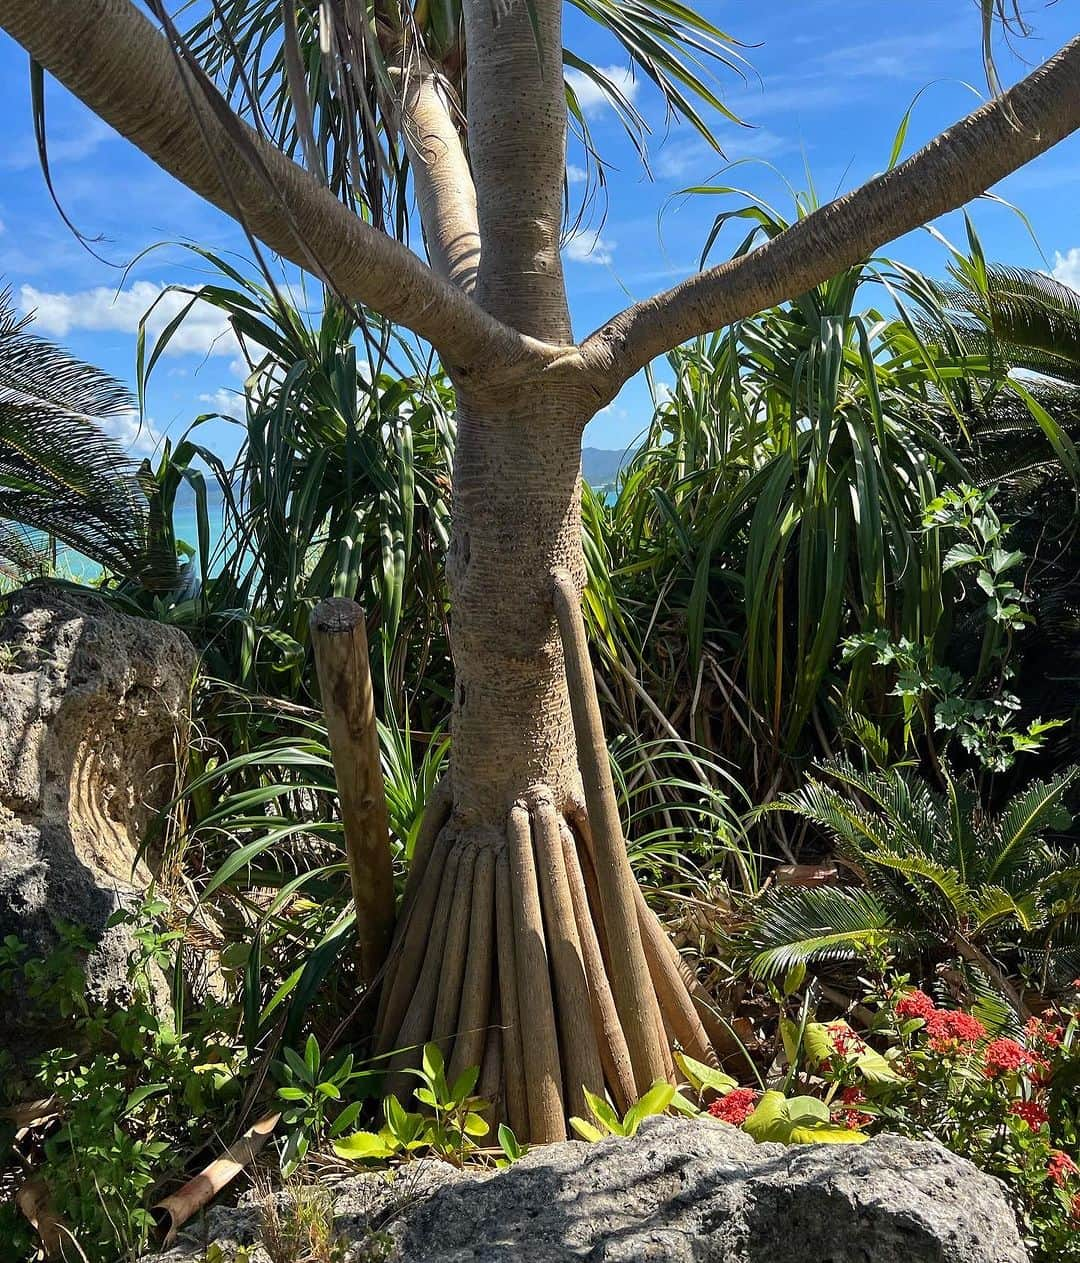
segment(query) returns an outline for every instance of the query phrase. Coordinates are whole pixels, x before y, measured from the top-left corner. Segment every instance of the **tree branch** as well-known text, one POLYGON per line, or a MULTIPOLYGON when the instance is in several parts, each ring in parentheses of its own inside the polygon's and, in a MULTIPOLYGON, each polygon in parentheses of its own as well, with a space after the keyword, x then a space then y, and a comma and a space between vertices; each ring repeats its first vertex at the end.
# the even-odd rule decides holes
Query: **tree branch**
POLYGON ((960 121, 898 167, 812 213, 754 251, 696 275, 665 292, 625 310, 587 338, 581 348, 586 370, 603 384, 602 401, 611 400, 625 381, 656 357, 691 338, 726 326, 805 292, 903 234, 967 202, 1080 127, 1080 41, 1078 37, 1011 90, 960 121))
POLYGON ((165 36, 128 0, 0 0, 0 24, 45 68, 96 113, 181 182, 242 223, 272 250, 321 278, 347 300, 362 303, 431 342, 452 371, 463 377, 481 365, 487 374, 551 360, 559 351, 523 336, 490 316, 451 282, 437 275, 412 252, 356 217, 313 177, 243 123, 200 72, 182 61, 165 36))
POLYGON ((566 138, 566 103, 562 64, 561 0, 464 0, 467 51, 467 102, 469 153, 477 195, 482 252, 476 297, 487 311, 524 332, 550 342, 570 343, 572 335, 560 254, 566 138))
POLYGON ((474 290, 480 262, 480 240, 476 193, 469 164, 447 100, 447 89, 421 50, 401 52, 402 65, 396 72, 400 86, 400 128, 410 157, 418 207, 430 261, 435 271, 469 294, 474 290))

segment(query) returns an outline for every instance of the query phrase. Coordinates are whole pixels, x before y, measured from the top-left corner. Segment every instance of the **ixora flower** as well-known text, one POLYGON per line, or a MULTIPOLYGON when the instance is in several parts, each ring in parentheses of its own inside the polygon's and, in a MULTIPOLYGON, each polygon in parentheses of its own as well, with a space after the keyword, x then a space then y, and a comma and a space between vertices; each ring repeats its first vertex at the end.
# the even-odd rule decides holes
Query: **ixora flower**
POLYGON ((1056 1016, 1051 1009, 1041 1018, 1032 1016, 1028 1021, 1025 1028, 1029 1043, 1040 1043, 1055 1048, 1061 1045, 1064 1035, 1064 1027, 1056 1022, 1046 1022, 1045 1018, 1052 1018, 1056 1016))
POLYGON ((863 1054, 868 1050, 868 1046, 844 1021, 828 1023, 826 1029, 829 1035, 836 1053, 845 1059, 863 1054))
POLYGON ((988 1078, 995 1078, 1005 1073, 1018 1071, 1030 1064, 1031 1056, 1019 1043, 1009 1038, 997 1038, 986 1047, 984 1059, 984 1072, 988 1078))
POLYGON ((708 1113, 713 1117, 737 1127, 741 1126, 754 1110, 758 1099, 758 1093, 748 1088, 737 1088, 710 1103, 708 1113))
POLYGON ((898 1015, 905 1018, 918 1018, 927 1019, 937 1011, 935 1004, 931 997, 921 990, 912 990, 905 993, 895 1004, 895 1010, 898 1015))
POLYGON ((1009 1107, 1009 1113, 1021 1118, 1033 1130, 1038 1130, 1049 1121, 1049 1114, 1042 1105, 1034 1101, 1023 1101, 1019 1100, 1013 1102, 1009 1107))
POLYGON ((1047 1175, 1055 1184, 1062 1188, 1070 1179, 1078 1174, 1077 1164, 1067 1154, 1059 1150, 1054 1150, 1051 1154, 1047 1169, 1047 1175))
POLYGON ((961 1011, 935 1010, 926 1018, 926 1029, 929 1036, 930 1047, 935 1051, 941 1053, 952 1053, 969 1051, 974 1043, 983 1038, 987 1032, 982 1022, 971 1014, 961 1011))
POLYGON ((867 1098, 862 1090, 855 1086, 849 1086, 840 1092, 840 1100, 846 1108, 831 1111, 831 1121, 850 1130, 859 1130, 873 1120, 872 1115, 853 1107, 866 1102, 867 1098))

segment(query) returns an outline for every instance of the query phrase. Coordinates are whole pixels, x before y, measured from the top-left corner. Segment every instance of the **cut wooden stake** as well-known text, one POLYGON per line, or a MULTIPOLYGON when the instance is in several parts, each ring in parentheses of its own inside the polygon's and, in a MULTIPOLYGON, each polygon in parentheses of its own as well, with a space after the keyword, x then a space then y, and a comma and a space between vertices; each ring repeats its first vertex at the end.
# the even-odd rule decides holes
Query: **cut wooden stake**
POLYGON ((528 1012, 527 1032, 521 1031, 529 1117, 528 1139, 534 1143, 547 1143, 567 1138, 562 1095, 562 1079, 554 1008, 528 811, 519 805, 510 812, 508 832, 518 999, 521 1012, 528 1012))
POLYGON ((392 865, 378 735, 375 720, 364 615, 361 607, 351 600, 335 598, 318 603, 311 617, 311 636, 340 802, 356 918, 362 980, 369 984, 376 978, 386 958, 393 927, 394 905, 392 865))
POLYGON ((658 1005, 641 941, 634 894, 636 885, 627 858, 596 693, 577 587, 569 574, 561 570, 554 575, 553 591, 555 610, 562 639, 578 759, 592 834, 595 865, 610 955, 609 968, 612 988, 630 1053, 638 1094, 644 1093, 658 1079, 668 1078, 658 1005))
POLYGON ((209 1164, 202 1172, 176 1192, 155 1205, 151 1212, 162 1244, 167 1246, 172 1243, 180 1227, 232 1181, 267 1143, 280 1118, 280 1114, 272 1114, 261 1119, 251 1127, 219 1158, 209 1164))

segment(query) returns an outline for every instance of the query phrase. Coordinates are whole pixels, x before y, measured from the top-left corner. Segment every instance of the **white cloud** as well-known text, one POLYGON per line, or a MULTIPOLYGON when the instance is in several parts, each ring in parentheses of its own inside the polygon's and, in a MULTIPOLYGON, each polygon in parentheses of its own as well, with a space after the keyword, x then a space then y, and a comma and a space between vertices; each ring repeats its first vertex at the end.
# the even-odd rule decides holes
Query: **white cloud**
POLYGON ((1056 251, 1053 272, 1053 276, 1062 283, 1080 291, 1080 247, 1073 247, 1064 254, 1056 251))
MULTIPOLYGON (((47 292, 25 284, 20 289, 20 306, 25 311, 35 313, 34 332, 64 338, 73 330, 135 333, 142 318, 154 306, 147 327, 148 345, 190 301, 190 294, 176 291, 165 292, 165 284, 142 280, 118 292, 106 286, 78 292, 47 292)), ((230 326, 220 311, 206 303, 196 302, 172 336, 164 354, 237 355, 238 345, 230 326)))
POLYGON ((227 417, 244 418, 246 410, 245 398, 243 394, 234 390, 222 388, 212 393, 203 393, 198 396, 199 402, 208 405, 208 410, 227 417))
MULTIPOLYGON (((568 70, 565 77, 576 95, 581 111, 587 115, 595 115, 610 105, 609 98, 595 81, 583 72, 576 70, 568 70)), ((595 67, 598 74, 610 80, 615 90, 630 102, 634 101, 641 86, 629 66, 595 67)))
POLYGON ((151 419, 145 418, 140 425, 139 413, 133 409, 113 416, 98 419, 101 427, 132 456, 139 458, 151 456, 162 441, 164 436, 159 432, 151 419))
MULTIPOLYGON (((78 162, 92 156, 103 143, 116 138, 116 133, 100 119, 93 118, 75 132, 65 134, 60 127, 50 126, 48 136, 47 149, 50 166, 65 162, 78 162)), ((0 157, 0 170, 13 171, 28 170, 38 166, 40 160, 36 140, 32 135, 26 134, 7 145, 0 157)))
POLYGON ((585 182, 587 178, 587 173, 586 169, 572 163, 567 165, 566 172, 568 183, 573 184, 579 184, 585 182))
POLYGON ((563 248, 566 257, 575 262, 604 265, 612 264, 616 242, 601 237, 599 233, 593 234, 585 232, 576 234, 567 240, 563 248))
POLYGON ((767 159, 795 148, 795 142, 764 128, 722 128, 717 137, 723 152, 719 152, 698 136, 667 140, 659 150, 655 170, 661 179, 680 179, 695 175, 704 178, 732 161, 747 158, 767 159))

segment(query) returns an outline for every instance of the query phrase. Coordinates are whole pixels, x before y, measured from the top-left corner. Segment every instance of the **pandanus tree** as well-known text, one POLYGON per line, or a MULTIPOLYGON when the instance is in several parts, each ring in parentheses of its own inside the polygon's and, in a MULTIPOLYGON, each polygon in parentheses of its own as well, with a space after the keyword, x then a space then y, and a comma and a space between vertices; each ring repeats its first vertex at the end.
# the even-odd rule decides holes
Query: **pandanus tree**
MULTIPOLYGON (((583 1112, 583 1088, 609 1093, 619 1107, 672 1073, 673 1046, 705 1060, 712 1055, 707 1012, 695 1006, 694 985, 632 881, 611 786, 579 605, 585 571, 581 540, 579 467, 582 429, 631 376, 672 347, 804 292, 897 236, 967 201, 1080 127, 1080 39, 902 164, 815 212, 759 247, 621 312, 583 340, 574 339, 561 261, 568 120, 583 116, 563 77, 562 0, 461 0, 409 8, 390 0, 214 0, 196 29, 182 36, 160 0, 148 0, 154 22, 130 0, 0 0, 0 24, 82 101, 179 180, 242 223, 249 236, 319 278, 338 297, 404 327, 435 348, 456 387, 458 419, 448 571, 455 673, 452 772, 429 808, 382 981, 376 1041, 385 1051, 442 1041, 453 1069, 474 1065, 518 1134, 540 1142, 564 1136, 566 1115, 583 1112), (406 247, 404 218, 380 191, 389 164, 408 162, 428 261, 406 247), (368 143, 393 134, 401 147, 368 143), (271 93, 275 73, 288 91, 271 93)), ((577 7, 609 28, 677 110, 708 131, 685 89, 689 72, 672 50, 679 38, 698 57, 711 28, 679 4, 582 0, 577 7)))

